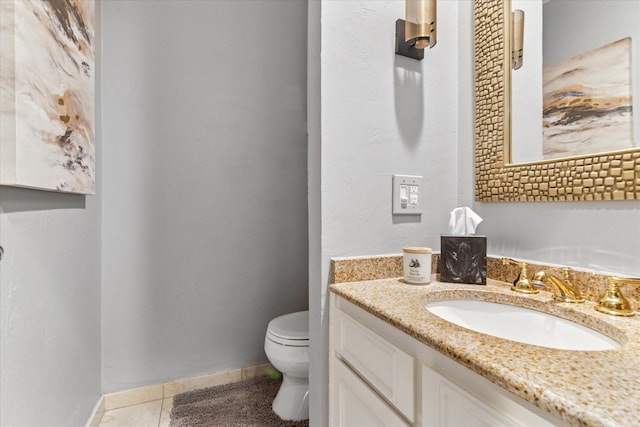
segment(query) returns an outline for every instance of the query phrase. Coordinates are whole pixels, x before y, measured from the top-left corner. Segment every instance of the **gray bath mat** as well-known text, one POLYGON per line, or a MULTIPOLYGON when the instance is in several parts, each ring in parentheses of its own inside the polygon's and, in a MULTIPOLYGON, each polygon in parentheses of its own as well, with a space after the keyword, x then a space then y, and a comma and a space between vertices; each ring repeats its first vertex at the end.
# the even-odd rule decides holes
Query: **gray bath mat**
POLYGON ((214 387, 196 390, 179 394, 174 397, 174 404, 171 414, 170 427, 221 426, 247 427, 251 426, 308 427, 308 420, 300 421, 283 421, 272 411, 271 406, 282 380, 262 377, 235 383, 214 387))

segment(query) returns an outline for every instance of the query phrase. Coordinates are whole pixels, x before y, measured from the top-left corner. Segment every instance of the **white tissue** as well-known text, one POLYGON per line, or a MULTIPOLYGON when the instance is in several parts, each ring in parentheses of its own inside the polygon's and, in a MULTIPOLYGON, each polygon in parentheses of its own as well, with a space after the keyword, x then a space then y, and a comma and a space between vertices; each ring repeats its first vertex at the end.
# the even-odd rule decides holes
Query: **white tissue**
POLYGON ((462 235, 475 234, 475 231, 478 225, 483 219, 468 207, 459 207, 451 211, 449 223, 449 234, 456 235, 462 235))

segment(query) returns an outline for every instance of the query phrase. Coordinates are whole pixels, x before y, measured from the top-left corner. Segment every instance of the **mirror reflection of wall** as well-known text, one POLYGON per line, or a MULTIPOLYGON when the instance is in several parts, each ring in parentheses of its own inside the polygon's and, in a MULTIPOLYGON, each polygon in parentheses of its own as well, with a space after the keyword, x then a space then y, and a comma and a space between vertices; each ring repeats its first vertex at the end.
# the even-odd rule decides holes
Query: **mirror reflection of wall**
MULTIPOLYGON (((525 56, 523 68, 512 73, 512 163, 519 163, 543 160, 542 150, 542 128, 534 128, 534 123, 542 123, 542 67, 551 67, 578 55, 588 52, 627 37, 631 38, 631 91, 635 113, 630 120, 627 115, 627 127, 618 129, 618 134, 625 129, 630 138, 625 148, 639 147, 640 137, 640 25, 640 0, 593 0, 586 2, 578 2, 574 0, 513 0, 513 8, 525 9, 525 56), (529 68, 527 73, 519 74, 527 65, 529 68)), ((595 149, 596 152, 607 151, 595 149)))
POLYGON ((542 131, 541 122, 543 106, 542 93, 542 79, 543 41, 542 34, 543 0, 512 0, 512 10, 517 9, 523 10, 525 18, 523 44, 524 55, 522 67, 511 74, 512 95, 511 106, 512 150, 512 163, 521 163, 542 160, 542 131))

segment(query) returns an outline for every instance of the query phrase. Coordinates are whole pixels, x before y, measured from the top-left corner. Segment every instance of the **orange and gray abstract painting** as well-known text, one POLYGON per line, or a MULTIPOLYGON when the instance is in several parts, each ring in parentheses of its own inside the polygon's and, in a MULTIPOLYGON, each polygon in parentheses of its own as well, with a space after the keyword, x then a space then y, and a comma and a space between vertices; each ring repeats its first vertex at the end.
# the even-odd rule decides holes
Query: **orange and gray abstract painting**
POLYGON ((95 99, 95 0, 0 0, 1 31, 0 80, 1 99, 0 110, 0 184, 65 192, 91 194, 95 192, 95 147, 94 143, 95 99))
POLYGON ((543 149, 544 159, 551 159, 621 150, 633 148, 631 78, 630 64, 631 38, 626 38, 579 55, 544 69, 543 78, 543 149))

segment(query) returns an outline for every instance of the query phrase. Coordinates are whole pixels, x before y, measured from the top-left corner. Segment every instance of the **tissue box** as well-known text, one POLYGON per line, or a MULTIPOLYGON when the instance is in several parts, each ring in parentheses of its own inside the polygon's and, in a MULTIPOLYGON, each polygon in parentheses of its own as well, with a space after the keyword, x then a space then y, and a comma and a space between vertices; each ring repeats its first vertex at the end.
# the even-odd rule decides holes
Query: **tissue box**
POLYGON ((450 282, 454 283, 486 285, 486 273, 487 269, 486 252, 486 236, 472 235, 441 235, 440 282, 450 282))

